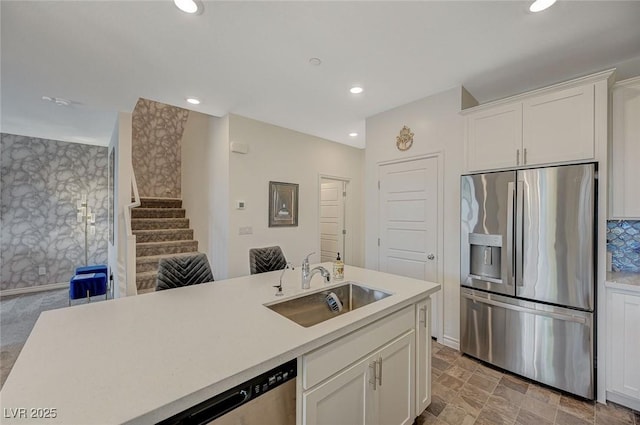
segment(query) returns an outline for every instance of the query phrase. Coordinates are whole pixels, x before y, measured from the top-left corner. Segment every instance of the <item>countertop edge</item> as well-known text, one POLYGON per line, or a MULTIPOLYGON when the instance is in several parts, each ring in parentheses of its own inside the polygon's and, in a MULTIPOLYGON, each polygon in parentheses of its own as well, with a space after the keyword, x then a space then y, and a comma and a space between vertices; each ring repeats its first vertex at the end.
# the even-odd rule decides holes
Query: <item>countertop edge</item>
POLYGON ((441 290, 442 286, 439 282, 436 286, 430 288, 397 303, 375 312, 368 316, 346 325, 331 333, 315 339, 267 360, 215 384, 186 396, 181 399, 152 411, 126 421, 124 424, 131 425, 154 423, 166 419, 187 408, 193 406, 265 372, 289 360, 296 358, 345 336, 422 300, 441 290))

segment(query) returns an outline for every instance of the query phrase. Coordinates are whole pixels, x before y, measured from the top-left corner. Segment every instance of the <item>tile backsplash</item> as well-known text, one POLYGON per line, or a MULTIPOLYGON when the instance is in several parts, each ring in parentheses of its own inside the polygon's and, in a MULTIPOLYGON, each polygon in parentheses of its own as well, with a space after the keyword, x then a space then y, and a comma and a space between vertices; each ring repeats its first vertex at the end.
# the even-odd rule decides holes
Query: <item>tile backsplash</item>
POLYGON ((640 221, 630 220, 612 220, 607 222, 607 250, 612 253, 612 271, 640 272, 640 221))

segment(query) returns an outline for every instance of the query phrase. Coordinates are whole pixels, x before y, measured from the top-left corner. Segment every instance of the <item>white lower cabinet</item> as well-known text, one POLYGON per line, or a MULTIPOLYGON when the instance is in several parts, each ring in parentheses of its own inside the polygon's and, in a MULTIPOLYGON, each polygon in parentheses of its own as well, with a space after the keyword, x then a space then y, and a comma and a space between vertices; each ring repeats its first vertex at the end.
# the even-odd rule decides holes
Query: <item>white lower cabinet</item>
POLYGON ((608 288, 607 292, 608 326, 607 385, 607 399, 640 411, 640 364, 638 357, 640 350, 640 304, 640 293, 608 288))
POLYGON ((371 424, 388 425, 409 425, 414 421, 413 396, 414 379, 413 366, 414 346, 415 338, 413 329, 404 335, 372 354, 303 394, 304 423, 308 425, 367 425, 371 424))
POLYGON ((370 360, 367 358, 339 373, 324 383, 317 386, 310 390, 303 393, 303 422, 308 425, 326 425, 345 424, 362 425, 373 423, 373 391, 370 387, 373 374, 371 373, 370 360))
POLYGON ((413 331, 391 343, 373 356, 372 360, 376 362, 375 377, 378 385, 373 385, 375 415, 369 423, 383 425, 408 425, 412 424, 415 416, 413 399, 414 395, 415 377, 414 369, 415 341, 415 335, 413 331))
POLYGON ((431 404, 431 304, 431 299, 428 298, 416 304, 416 400, 415 415, 418 416, 431 404))
POLYGON ((430 403, 430 299, 426 298, 335 341, 302 356, 298 390, 300 412, 298 416, 300 423, 306 425, 411 425, 430 403))

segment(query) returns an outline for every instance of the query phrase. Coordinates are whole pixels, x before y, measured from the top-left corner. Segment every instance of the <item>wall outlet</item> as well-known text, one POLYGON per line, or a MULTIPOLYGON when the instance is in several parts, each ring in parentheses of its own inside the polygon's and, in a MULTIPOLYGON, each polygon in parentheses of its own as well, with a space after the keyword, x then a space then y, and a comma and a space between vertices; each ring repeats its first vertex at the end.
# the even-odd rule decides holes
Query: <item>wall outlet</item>
POLYGON ((46 275, 46 267, 44 266, 39 266, 38 270, 38 274, 42 276, 42 275, 46 275))
POLYGON ((248 235, 252 234, 252 227, 250 226, 246 226, 244 227, 240 227, 239 230, 239 235, 248 235))

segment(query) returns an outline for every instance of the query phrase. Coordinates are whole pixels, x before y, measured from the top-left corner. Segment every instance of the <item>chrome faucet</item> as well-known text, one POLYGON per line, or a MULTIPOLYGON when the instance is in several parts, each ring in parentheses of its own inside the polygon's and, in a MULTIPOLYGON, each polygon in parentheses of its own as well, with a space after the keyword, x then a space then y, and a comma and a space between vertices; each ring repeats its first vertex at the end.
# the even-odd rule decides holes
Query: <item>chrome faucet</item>
POLYGON ((321 266, 317 266, 310 270, 309 257, 315 253, 314 251, 306 256, 302 264, 302 277, 301 281, 302 285, 302 289, 309 289, 311 280, 314 274, 319 273, 325 278, 327 284, 330 282, 330 275, 329 271, 325 268, 321 266))

